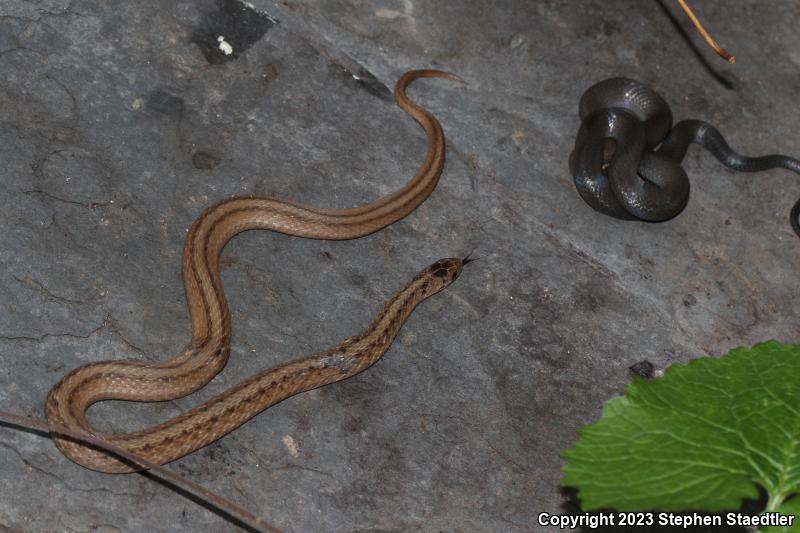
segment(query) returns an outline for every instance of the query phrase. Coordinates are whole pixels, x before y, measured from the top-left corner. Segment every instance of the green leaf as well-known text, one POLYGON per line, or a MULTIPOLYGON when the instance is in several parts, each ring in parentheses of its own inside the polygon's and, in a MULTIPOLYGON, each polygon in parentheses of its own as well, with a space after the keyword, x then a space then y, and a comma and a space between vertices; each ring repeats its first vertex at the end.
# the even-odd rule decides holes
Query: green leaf
POLYGON ((800 533, 800 497, 795 496, 790 500, 786 501, 777 511, 783 515, 793 515, 796 517, 791 526, 779 527, 780 526, 767 527, 760 530, 763 533, 800 533))
POLYGON ((562 485, 576 487, 584 510, 612 508, 622 511, 661 510, 665 511, 694 510, 717 511, 739 509, 743 499, 756 499, 759 495, 756 484, 761 485, 770 497, 766 511, 776 511, 791 507, 797 510, 799 497, 786 501, 800 490, 800 346, 769 341, 749 348, 739 348, 720 358, 705 357, 670 367, 660 379, 648 381, 637 378, 626 387, 624 396, 612 399, 605 406, 600 420, 581 429, 579 442, 563 453, 566 463, 562 485))

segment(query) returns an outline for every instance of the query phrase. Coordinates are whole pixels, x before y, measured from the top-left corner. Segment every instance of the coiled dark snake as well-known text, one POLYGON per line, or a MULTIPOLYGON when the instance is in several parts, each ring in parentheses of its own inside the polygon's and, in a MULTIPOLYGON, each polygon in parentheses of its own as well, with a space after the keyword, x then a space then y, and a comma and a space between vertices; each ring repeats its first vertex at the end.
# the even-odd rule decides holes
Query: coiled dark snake
MULTIPOLYGON (((107 434, 96 430, 86 418, 87 407, 101 400, 162 401, 182 397, 201 388, 223 369, 230 353, 231 320, 220 277, 219 259, 222 248, 235 235, 245 230, 264 229, 307 238, 335 240, 351 239, 367 235, 401 219, 422 203, 433 192, 444 165, 445 143, 441 126, 433 115, 405 97, 406 85, 420 77, 442 77, 463 81, 453 74, 435 70, 422 70, 405 73, 395 85, 395 102, 425 128, 428 140, 427 158, 412 179, 397 191, 364 206, 347 209, 316 208, 276 198, 240 197, 225 200, 205 210, 189 231, 184 246, 182 270, 192 328, 192 338, 173 358, 153 364, 136 361, 105 361, 84 365, 67 374, 50 391, 46 405, 48 422, 97 437, 160 466, 215 441, 270 406, 290 396, 353 376, 375 363, 390 346, 401 327, 416 306, 454 281, 467 259, 443 258, 419 273, 390 298, 363 332, 328 350, 269 368, 222 392, 205 403, 161 424, 131 433, 107 434)), ((91 469, 109 473, 134 471, 139 468, 105 453, 54 433, 55 441, 62 452, 75 462, 91 469)))
MULTIPOLYGON (((695 143, 707 148, 726 167, 743 172, 756 172, 774 168, 784 168, 800 174, 800 160, 781 155, 747 157, 733 151, 716 128, 701 120, 683 120, 672 127, 672 112, 662 97, 646 85, 626 78, 612 78, 600 82, 588 89, 581 98, 579 109, 581 124, 570 160, 570 168, 577 190, 586 203, 598 211, 620 219, 652 221, 663 221, 678 215, 687 205, 690 187, 689 180, 681 164, 690 144, 695 143)), ((800 238, 800 199, 791 208, 790 222, 792 228, 800 238)))

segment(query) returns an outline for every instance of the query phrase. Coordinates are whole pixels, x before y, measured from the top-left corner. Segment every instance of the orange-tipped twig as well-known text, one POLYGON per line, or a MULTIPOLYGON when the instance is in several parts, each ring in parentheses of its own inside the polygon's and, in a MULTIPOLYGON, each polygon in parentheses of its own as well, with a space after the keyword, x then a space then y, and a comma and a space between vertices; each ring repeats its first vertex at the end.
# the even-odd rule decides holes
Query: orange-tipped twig
POLYGON ((689 6, 688 5, 685 0, 677 0, 680 6, 708 45, 720 56, 731 64, 735 63, 735 57, 717 43, 705 29, 689 6))
POLYGON ((51 432, 55 433, 60 437, 77 441, 105 451, 132 464, 148 470, 152 475, 172 487, 176 487, 203 502, 219 512, 225 517, 258 532, 283 533, 279 529, 265 522, 240 506, 171 470, 142 458, 100 438, 62 426, 53 424, 34 418, 0 411, 0 423, 18 427, 42 433, 49 436, 51 432))

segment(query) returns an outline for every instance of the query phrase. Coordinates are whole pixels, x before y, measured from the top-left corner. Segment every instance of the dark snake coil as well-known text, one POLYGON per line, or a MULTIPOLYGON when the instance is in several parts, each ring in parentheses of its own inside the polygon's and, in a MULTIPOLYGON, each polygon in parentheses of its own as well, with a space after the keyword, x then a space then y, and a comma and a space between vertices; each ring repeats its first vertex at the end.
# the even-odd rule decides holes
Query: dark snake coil
MULTIPOLYGON (((781 155, 746 157, 733 151, 716 128, 701 120, 684 120, 672 127, 672 114, 668 105, 660 95, 642 83, 624 78, 611 78, 598 83, 587 90, 581 98, 579 110, 581 124, 570 160, 570 168, 578 193, 593 209, 617 218, 630 220, 663 221, 678 215, 688 203, 690 187, 688 177, 681 164, 690 144, 696 143, 704 147, 726 166, 737 171, 756 172, 774 168, 784 168, 800 174, 800 160, 781 155)), ((800 238, 800 199, 791 210, 790 225, 800 238)))

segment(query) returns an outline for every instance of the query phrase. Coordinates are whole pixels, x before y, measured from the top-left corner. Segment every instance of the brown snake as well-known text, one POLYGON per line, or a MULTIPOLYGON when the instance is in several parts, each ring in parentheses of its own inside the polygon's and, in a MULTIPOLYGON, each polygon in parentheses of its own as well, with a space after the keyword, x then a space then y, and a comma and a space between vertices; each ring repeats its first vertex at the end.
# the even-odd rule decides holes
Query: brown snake
MULTIPOLYGON (((368 235, 403 218, 423 202, 435 188, 444 165, 445 145, 442 127, 432 114, 409 100, 404 92, 408 84, 419 77, 442 77, 463 81, 456 75, 437 70, 419 70, 405 73, 396 84, 394 94, 397 105, 414 118, 426 131, 428 142, 427 158, 412 179, 399 190, 369 204, 351 209, 321 209, 275 198, 235 197, 220 202, 209 208, 195 221, 186 238, 182 261, 182 272, 192 328, 192 339, 171 359, 154 364, 137 361, 109 361, 87 364, 68 373, 49 392, 45 410, 49 423, 76 429, 105 440, 151 462, 162 465, 201 448, 227 434, 263 410, 287 397, 353 376, 375 363, 391 344, 405 320, 419 303, 453 282, 466 261, 458 258, 442 259, 425 269, 390 298, 364 331, 329 350, 271 367, 228 389, 199 406, 164 423, 131 433, 107 434, 94 429, 85 417, 87 408, 101 400, 165 401, 183 397, 203 387, 224 368, 230 352, 230 314, 223 290, 218 263, 222 248, 233 236, 245 230, 266 229, 290 235, 316 239, 343 240, 368 235)), ((139 469, 101 451, 58 436, 54 430, 55 443, 66 456, 89 469, 111 473, 131 472, 139 469)))

